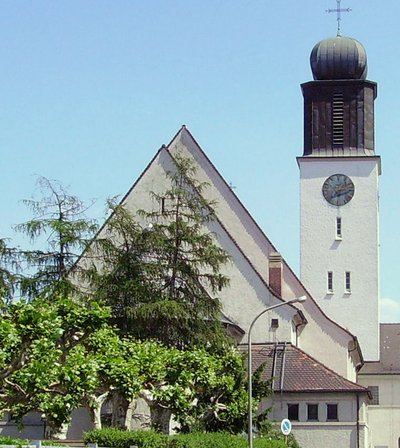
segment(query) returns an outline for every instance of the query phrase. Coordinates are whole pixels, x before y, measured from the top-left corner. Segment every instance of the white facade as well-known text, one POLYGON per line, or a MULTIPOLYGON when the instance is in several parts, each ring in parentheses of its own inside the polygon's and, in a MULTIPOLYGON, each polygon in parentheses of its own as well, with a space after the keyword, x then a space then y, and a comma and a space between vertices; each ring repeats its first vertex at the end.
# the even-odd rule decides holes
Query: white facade
POLYGON ((300 221, 301 279, 327 315, 356 335, 360 343, 365 360, 379 360, 379 274, 378 177, 380 173, 380 159, 376 156, 363 157, 298 157, 300 172, 300 203, 301 217, 300 221), (323 196, 322 189, 325 180, 333 174, 344 174, 352 180, 355 188, 354 197, 344 206, 335 206, 328 203, 323 196), (328 289, 328 275, 332 276, 332 289, 328 289), (346 288, 346 275, 350 277, 350 288, 346 288))
POLYGON ((359 384, 369 387, 371 386, 377 388, 376 401, 368 406, 368 415, 367 417, 368 425, 371 430, 371 448, 398 448, 400 445, 400 374, 381 374, 379 375, 360 375, 359 380, 359 384))
POLYGON ((302 393, 287 393, 283 395, 276 394, 271 398, 266 399, 262 404, 262 410, 272 406, 271 419, 279 422, 288 416, 288 405, 298 404, 299 408, 298 420, 292 420, 292 432, 301 447, 308 448, 312 447, 335 448, 343 447, 354 448, 369 447, 369 432, 366 420, 366 404, 361 400, 357 400, 356 394, 302 393), (337 420, 328 420, 327 405, 337 405, 337 420), (317 405, 318 411, 318 418, 309 420, 308 411, 308 405, 317 405))

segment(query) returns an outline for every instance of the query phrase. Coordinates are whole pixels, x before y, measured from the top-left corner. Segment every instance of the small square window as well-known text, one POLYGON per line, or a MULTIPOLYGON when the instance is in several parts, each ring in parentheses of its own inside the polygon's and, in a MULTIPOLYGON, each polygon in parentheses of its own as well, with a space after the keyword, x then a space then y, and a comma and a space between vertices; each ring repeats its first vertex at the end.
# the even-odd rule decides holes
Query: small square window
POLYGON ((318 421, 318 404, 308 404, 307 407, 307 420, 310 421, 318 421))
POLYGON ((299 419, 299 404, 288 404, 288 419, 292 421, 298 421, 299 419))
POLYGON ((327 404, 327 421, 338 421, 338 405, 336 404, 327 404))
POLYGON ((277 318, 273 318, 272 320, 271 318, 271 328, 273 329, 277 329, 279 326, 279 320, 277 318))

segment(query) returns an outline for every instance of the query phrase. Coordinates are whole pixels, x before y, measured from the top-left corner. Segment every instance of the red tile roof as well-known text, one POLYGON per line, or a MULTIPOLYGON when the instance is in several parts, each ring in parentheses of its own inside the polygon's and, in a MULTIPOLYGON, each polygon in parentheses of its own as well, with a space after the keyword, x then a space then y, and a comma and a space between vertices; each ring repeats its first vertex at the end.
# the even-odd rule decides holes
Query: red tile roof
POLYGON ((367 389, 342 377, 316 360, 300 349, 290 344, 280 344, 254 344, 252 347, 252 366, 253 372, 265 362, 265 365, 262 376, 263 380, 273 378, 273 388, 274 392, 297 392, 301 393, 310 392, 337 392, 368 393, 367 389))

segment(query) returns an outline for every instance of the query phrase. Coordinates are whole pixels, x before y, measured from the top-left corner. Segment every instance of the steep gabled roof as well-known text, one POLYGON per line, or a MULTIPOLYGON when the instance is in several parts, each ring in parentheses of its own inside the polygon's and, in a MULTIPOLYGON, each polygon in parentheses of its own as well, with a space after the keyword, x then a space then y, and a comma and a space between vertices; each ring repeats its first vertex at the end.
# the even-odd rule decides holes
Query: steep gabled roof
MULTIPOLYGON (((277 250, 247 209, 240 200, 211 161, 185 125, 183 125, 167 146, 168 151, 173 151, 174 147, 178 146, 178 141, 186 142, 186 146, 193 146, 198 154, 191 154, 204 169, 205 163, 210 171, 212 170, 213 179, 221 185, 227 198, 227 201, 233 209, 233 205, 239 210, 241 215, 240 219, 241 223, 247 222, 257 233, 257 244, 259 249, 261 245, 270 248, 270 251, 278 252, 277 250), (187 144, 190 141, 192 145, 187 144)), ((362 354, 356 337, 348 330, 337 323, 327 316, 301 282, 286 261, 282 257, 282 261, 285 267, 295 280, 299 289, 301 289, 301 295, 306 294, 309 300, 307 301, 312 301, 319 313, 332 324, 339 328, 351 338, 354 340, 354 344, 358 350, 362 361, 362 354)), ((232 239, 242 252, 257 274, 261 279, 263 276, 252 261, 252 247, 238 243, 232 234, 220 220, 220 223, 230 235, 232 239)), ((274 291, 270 290, 272 294, 277 295, 274 291)), ((270 289, 268 284, 264 281, 268 289, 270 289)))
POLYGON ((253 372, 263 364, 265 364, 262 375, 263 380, 273 379, 272 387, 274 392, 299 393, 304 393, 308 392, 319 393, 347 392, 354 393, 368 393, 368 389, 344 378, 315 359, 300 349, 290 344, 254 344, 252 348, 252 366, 253 372))

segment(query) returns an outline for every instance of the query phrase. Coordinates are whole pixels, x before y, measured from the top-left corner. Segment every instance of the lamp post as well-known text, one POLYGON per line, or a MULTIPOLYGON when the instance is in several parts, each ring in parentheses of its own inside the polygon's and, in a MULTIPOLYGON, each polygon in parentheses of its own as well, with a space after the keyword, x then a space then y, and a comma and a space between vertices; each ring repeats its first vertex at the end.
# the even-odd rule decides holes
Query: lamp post
POLYGON ((253 431, 252 398, 252 351, 251 332, 255 323, 260 317, 266 313, 271 310, 285 305, 302 302, 306 301, 306 296, 300 296, 302 297, 292 299, 288 301, 282 302, 269 307, 264 310, 255 317, 251 323, 248 333, 248 397, 248 444, 249 448, 253 448, 253 431))

